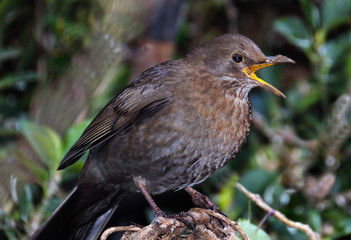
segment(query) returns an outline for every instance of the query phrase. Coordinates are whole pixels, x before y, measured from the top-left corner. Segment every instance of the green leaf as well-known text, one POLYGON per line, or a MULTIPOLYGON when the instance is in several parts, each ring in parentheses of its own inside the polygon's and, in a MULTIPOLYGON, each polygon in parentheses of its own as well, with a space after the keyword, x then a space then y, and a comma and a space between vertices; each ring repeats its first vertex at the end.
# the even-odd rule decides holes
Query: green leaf
POLYGON ((344 219, 338 219, 338 224, 337 222, 338 227, 339 227, 346 233, 351 233, 351 218, 346 218, 344 219))
POLYGON ((278 235, 279 237, 275 239, 284 240, 308 240, 311 239, 307 237, 306 234, 301 231, 299 231, 296 229, 288 227, 283 223, 279 220, 273 217, 269 217, 267 221, 268 221, 271 231, 272 231, 278 235))
POLYGON ((248 171, 240 180, 241 184, 245 186, 251 191, 257 193, 259 193, 263 191, 277 176, 277 174, 263 170, 264 169, 256 169, 254 170, 248 171))
POLYGON ((223 211, 229 215, 229 218, 234 218, 232 208, 234 205, 234 199, 236 190, 235 185, 237 183, 238 179, 237 175, 233 174, 226 182, 221 188, 221 189, 217 197, 217 201, 219 206, 223 211))
POLYGON ((271 240, 271 239, 268 234, 257 226, 251 223, 247 220, 239 220, 238 223, 240 227, 241 227, 251 240, 271 240))
POLYGON ((66 153, 69 149, 78 139, 86 128, 90 123, 92 120, 90 119, 88 120, 82 121, 82 122, 75 125, 69 128, 66 134, 64 142, 64 148, 63 152, 66 153))
POLYGON ((325 0, 323 5, 322 6, 322 23, 323 27, 329 30, 342 24, 346 23, 350 21, 351 7, 351 1, 349 0, 325 0))
POLYGON ((22 219, 26 222, 28 222, 29 217, 31 213, 33 205, 32 197, 32 193, 30 188, 28 184, 25 184, 24 186, 24 190, 20 195, 19 199, 19 203, 20 215, 22 219))
POLYGON ((50 216, 57 208, 62 202, 63 200, 62 198, 58 198, 54 197, 49 199, 48 200, 46 208, 45 206, 45 211, 43 213, 43 217, 41 218, 46 219, 50 217, 50 216))
POLYGON ((60 137, 56 132, 49 128, 41 126, 35 123, 22 120, 24 121, 20 121, 20 128, 25 137, 40 159, 48 168, 51 176, 56 170, 63 154, 63 150, 62 141, 60 137))
MULTIPOLYGON (((300 88, 297 86, 292 87, 286 96, 287 96, 287 102, 290 107, 294 109, 295 113, 299 113, 304 112, 309 109, 313 105, 319 102, 322 96, 322 92, 320 88, 315 84, 310 84, 312 85, 308 86, 309 88, 308 92, 301 92, 300 88)), ((306 88, 308 87, 306 86, 302 86, 306 88)))
POLYGON ((10 182, 11 184, 10 189, 11 187, 11 194, 12 200, 18 207, 20 216, 23 221, 27 222, 31 213, 33 206, 33 199, 31 190, 28 184, 25 184, 23 188, 19 192, 17 189, 17 179, 15 176, 11 176, 10 182))
POLYGON ((328 41, 318 49, 321 56, 323 56, 324 60, 329 67, 330 67, 335 64, 346 64, 344 56, 350 53, 351 49, 351 32, 346 32, 348 33, 342 34, 336 38, 332 39, 328 41))
POLYGON ((37 79, 37 74, 34 72, 19 72, 21 73, 11 74, 7 75, 1 78, 0 79, 0 90, 5 89, 11 87, 19 86, 24 83, 34 81, 37 79))
MULTIPOLYGON (((271 173, 261 169, 256 169, 254 170, 248 171, 240 180, 241 184, 247 188, 250 192, 261 194, 264 190, 273 180, 277 178, 277 174, 271 173)), ((249 201, 246 196, 242 193, 238 191, 235 197, 235 207, 233 210, 233 214, 234 218, 239 215, 240 215, 242 211, 246 208, 249 201)))
POLYGON ((300 0, 300 5, 302 8, 303 12, 311 27, 315 30, 319 26, 320 22, 320 14, 319 10, 313 2, 314 1, 308 0, 300 0))
POLYGON ((41 182, 47 182, 49 179, 49 173, 41 167, 40 168, 37 164, 33 164, 33 161, 27 157, 23 155, 21 151, 16 151, 14 152, 16 160, 25 167, 26 167, 26 170, 34 174, 40 181, 41 182))
POLYGON ((309 223, 310 222, 312 227, 318 232, 321 232, 322 226, 322 222, 321 215, 320 211, 313 209, 308 212, 309 223))
POLYGON ((9 48, 11 49, 2 49, 0 52, 0 62, 11 59, 15 59, 19 57, 21 52, 19 49, 15 49, 9 48))
POLYGON ((312 46, 312 37, 311 35, 300 18, 294 17, 286 17, 278 19, 274 23, 274 27, 276 31, 277 31, 286 37, 291 43, 305 51, 311 48, 312 46))

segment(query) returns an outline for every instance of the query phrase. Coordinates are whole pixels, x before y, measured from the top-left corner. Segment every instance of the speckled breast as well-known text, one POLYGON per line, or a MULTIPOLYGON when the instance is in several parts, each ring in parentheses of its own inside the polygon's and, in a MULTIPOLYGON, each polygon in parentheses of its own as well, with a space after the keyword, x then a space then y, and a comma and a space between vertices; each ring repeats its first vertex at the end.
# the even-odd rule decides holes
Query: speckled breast
POLYGON ((198 97, 195 93, 182 96, 190 96, 189 99, 173 99, 172 104, 168 105, 160 112, 155 114, 151 119, 147 119, 138 125, 132 127, 127 133, 121 134, 113 139, 108 143, 109 153, 115 159, 113 166, 109 166, 110 174, 114 173, 119 179, 140 176, 146 179, 147 186, 151 194, 161 193, 169 190, 183 188, 203 181, 220 168, 237 154, 245 141, 249 131, 251 116, 251 108, 248 99, 238 98, 231 94, 224 93, 214 96, 209 96, 212 91, 201 93, 210 98, 198 97), (124 176, 125 172, 129 175, 124 176))

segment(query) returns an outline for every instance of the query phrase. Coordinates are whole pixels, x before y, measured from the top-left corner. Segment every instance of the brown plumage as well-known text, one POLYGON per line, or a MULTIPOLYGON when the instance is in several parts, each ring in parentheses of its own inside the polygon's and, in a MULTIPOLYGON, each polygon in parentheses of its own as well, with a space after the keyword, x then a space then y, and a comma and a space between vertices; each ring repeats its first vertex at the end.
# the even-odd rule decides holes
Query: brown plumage
POLYGON ((248 95, 252 88, 259 86, 280 96, 285 96, 272 86, 255 76, 255 71, 260 68, 282 62, 294 62, 280 55, 273 58, 266 57, 256 45, 246 37, 235 34, 225 34, 194 50, 185 58, 160 64, 144 72, 123 91, 108 103, 87 128, 79 139, 72 147, 61 162, 59 169, 63 169, 77 161, 86 151, 90 152, 81 174, 79 182, 70 195, 35 234, 31 239, 96 239, 107 220, 122 200, 137 189, 133 181, 137 176, 145 181, 146 187, 151 194, 158 194, 169 190, 180 189, 202 182, 230 160, 235 157, 245 142, 250 129, 251 107, 248 95))

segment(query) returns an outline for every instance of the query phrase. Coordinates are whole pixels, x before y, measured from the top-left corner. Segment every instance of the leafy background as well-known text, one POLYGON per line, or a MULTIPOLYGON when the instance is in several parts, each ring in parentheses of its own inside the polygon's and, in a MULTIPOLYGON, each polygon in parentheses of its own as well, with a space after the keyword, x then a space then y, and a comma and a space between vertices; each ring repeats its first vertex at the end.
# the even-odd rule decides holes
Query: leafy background
MULTIPOLYGON (((175 50, 173 58, 184 56, 191 48, 220 34, 228 32, 238 32, 252 38, 267 55, 284 54, 295 60, 295 65, 274 67, 260 71, 260 75, 285 93, 287 99, 281 99, 256 88, 251 95, 254 110, 253 125, 247 144, 240 154, 224 168, 197 188, 216 202, 231 219, 258 225, 266 213, 249 203, 245 197, 234 188, 238 180, 251 191, 262 195, 266 202, 293 220, 308 224, 325 239, 347 239, 351 237, 351 146, 350 142, 351 126, 351 2, 347 0, 263 0, 210 0, 198 1, 183 1, 181 21, 174 41, 175 50)), ((133 74, 133 59, 140 57, 135 50, 136 43, 145 33, 145 18, 151 17, 144 12, 152 11, 152 1, 123 0, 41 0, 37 1, 1 0, 0 5, 0 233, 0 239, 26 239, 65 197, 77 179, 83 160, 63 171, 56 171, 59 162, 68 149, 80 135, 91 119, 130 79, 133 74)), ((260 227, 268 234, 257 238, 264 239, 308 239, 303 234, 286 227, 270 216, 260 227)), ((136 206, 142 206, 139 212, 130 210, 128 214, 139 216, 122 221, 123 213, 118 214, 115 224, 132 222, 144 223, 150 220, 150 212, 141 196, 134 196, 136 206), (146 217, 139 222, 140 215, 146 217)), ((190 206, 170 199, 179 199, 179 193, 165 193, 155 199, 168 211, 175 211, 190 206)))

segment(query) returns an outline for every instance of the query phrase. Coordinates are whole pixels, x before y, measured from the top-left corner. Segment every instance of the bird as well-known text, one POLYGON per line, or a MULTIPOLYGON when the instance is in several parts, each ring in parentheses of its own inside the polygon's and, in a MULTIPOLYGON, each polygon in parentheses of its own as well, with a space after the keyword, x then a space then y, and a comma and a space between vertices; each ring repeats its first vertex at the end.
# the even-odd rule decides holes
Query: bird
POLYGON ((79 180, 71 192, 53 213, 31 237, 32 240, 43 239, 97 239, 108 220, 121 202, 131 194, 138 191, 142 192, 156 214, 161 212, 150 196, 172 190, 188 188, 205 180, 236 156, 243 147, 249 134, 252 113, 249 95, 252 88, 259 87, 280 97, 285 97, 283 93, 273 86, 255 75, 257 70, 279 63, 295 63, 290 58, 280 55, 268 58, 253 41, 243 35, 229 33, 221 35, 194 49, 183 58, 164 62, 143 72, 110 101, 93 120, 63 158, 58 168, 60 170, 74 164, 89 150, 89 154, 80 174, 79 180))

